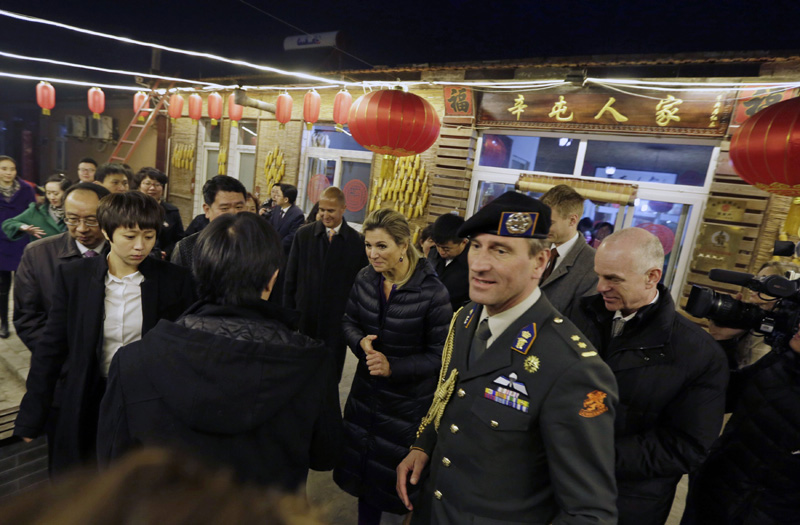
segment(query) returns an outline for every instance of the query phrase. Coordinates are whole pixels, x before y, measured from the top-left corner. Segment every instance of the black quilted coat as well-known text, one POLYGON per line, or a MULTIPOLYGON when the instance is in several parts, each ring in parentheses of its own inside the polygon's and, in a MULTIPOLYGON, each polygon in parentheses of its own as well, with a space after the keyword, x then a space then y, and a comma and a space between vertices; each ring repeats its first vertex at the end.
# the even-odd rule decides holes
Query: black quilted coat
POLYGON ((736 524, 783 525, 800 523, 800 355, 786 348, 783 352, 772 351, 753 365, 741 370, 740 377, 732 376, 731 387, 736 400, 735 408, 722 436, 716 441, 708 458, 696 475, 692 477, 683 524, 736 524))
POLYGON ((140 341, 121 348, 112 361, 106 393, 102 403, 98 436, 98 456, 102 465, 136 445, 170 445, 232 468, 241 480, 293 490, 305 482, 308 469, 329 470, 334 466, 341 443, 341 417, 332 360, 322 343, 287 328, 296 320, 296 313, 264 302, 247 306, 222 306, 198 302, 176 322, 162 321, 140 341))
POLYGON ((382 313, 378 289, 380 276, 370 265, 360 271, 352 288, 342 325, 348 345, 358 359, 358 365, 344 412, 345 447, 341 460, 334 471, 334 480, 345 491, 384 511, 399 513, 407 512, 396 494, 396 467, 408 453, 421 420, 431 403, 441 365, 441 355, 452 315, 448 292, 428 263, 422 258, 408 283, 392 293, 382 313), (366 357, 358 342, 370 333, 378 336, 372 347, 388 356, 392 373, 388 378, 371 376, 365 362, 366 357))

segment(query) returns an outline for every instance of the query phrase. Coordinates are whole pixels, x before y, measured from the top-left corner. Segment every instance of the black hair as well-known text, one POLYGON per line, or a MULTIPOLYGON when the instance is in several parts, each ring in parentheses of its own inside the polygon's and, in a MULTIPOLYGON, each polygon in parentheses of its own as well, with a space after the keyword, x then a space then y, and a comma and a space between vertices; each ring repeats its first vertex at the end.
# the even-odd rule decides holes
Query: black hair
POLYGON ((437 218, 433 225, 432 232, 432 238, 436 244, 444 244, 451 242, 458 244, 462 242, 463 238, 459 237, 457 233, 460 227, 464 224, 465 220, 461 217, 455 214, 447 213, 437 218))
POLYGON ((224 305, 241 305, 259 302, 263 290, 267 288, 273 275, 283 264, 284 255, 279 236, 268 222, 255 214, 247 212, 236 214, 225 214, 212 221, 200 234, 193 252, 192 272, 197 285, 198 297, 202 300, 224 305))
POLYGON ((45 182, 45 187, 48 183, 55 182, 59 183, 61 191, 66 192, 68 188, 72 185, 71 181, 62 173, 57 173, 50 176, 45 182))
POLYGON ((240 181, 232 177, 225 175, 217 175, 208 180, 203 187, 203 197, 206 205, 211 206, 215 200, 217 193, 221 191, 241 193, 246 201, 247 197, 247 191, 240 181))
POLYGON ((433 237, 433 226, 432 224, 427 226, 421 231, 419 238, 419 242, 420 244, 424 241, 428 239, 432 239, 433 237))
POLYGON ((278 183, 273 186, 279 186, 283 195, 283 197, 287 198, 290 205, 295 203, 298 193, 298 191, 296 187, 290 184, 282 183, 278 183))
POLYGON ((82 163, 88 163, 93 164, 97 169, 98 163, 94 159, 89 157, 86 157, 79 160, 78 165, 82 163))
POLYGON ((315 203, 308 215, 304 223, 305 224, 310 224, 316 221, 316 217, 318 213, 319 209, 319 202, 318 202, 316 203, 315 203))
POLYGON ((133 177, 133 184, 132 189, 138 189, 145 178, 149 178, 156 181, 164 187, 168 182, 168 176, 154 167, 143 167, 133 177))
POLYGON ((107 175, 114 174, 120 174, 125 175, 130 182, 130 172, 122 164, 110 163, 106 163, 98 167, 95 176, 95 181, 102 183, 107 175))
POLYGON ((105 232, 109 239, 113 238, 114 231, 119 227, 134 228, 138 226, 141 230, 152 229, 158 233, 164 220, 164 211, 160 204, 153 197, 137 191, 129 191, 122 193, 113 193, 102 198, 98 206, 96 215, 101 228, 105 232))
POLYGON ((66 200, 67 196, 73 192, 77 190, 86 190, 91 191, 97 194, 98 199, 102 199, 111 193, 108 189, 101 185, 97 184, 93 182, 80 182, 70 186, 65 192, 63 199, 66 200))

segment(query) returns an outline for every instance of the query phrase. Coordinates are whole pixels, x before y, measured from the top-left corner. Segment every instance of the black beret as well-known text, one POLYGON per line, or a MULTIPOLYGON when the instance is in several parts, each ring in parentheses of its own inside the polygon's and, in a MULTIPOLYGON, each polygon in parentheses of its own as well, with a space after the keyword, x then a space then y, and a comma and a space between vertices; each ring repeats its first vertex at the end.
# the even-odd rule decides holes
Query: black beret
POLYGON ((458 231, 459 237, 466 237, 484 233, 508 237, 512 237, 546 239, 551 225, 551 212, 549 207, 538 200, 521 193, 511 191, 503 194, 487 204, 465 222, 458 231))

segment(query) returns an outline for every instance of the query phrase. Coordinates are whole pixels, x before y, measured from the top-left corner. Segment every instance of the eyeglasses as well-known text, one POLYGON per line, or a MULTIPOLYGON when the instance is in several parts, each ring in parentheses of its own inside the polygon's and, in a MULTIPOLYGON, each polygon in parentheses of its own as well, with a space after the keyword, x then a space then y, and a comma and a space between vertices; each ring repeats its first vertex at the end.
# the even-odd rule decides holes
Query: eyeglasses
POLYGON ((78 226, 81 222, 87 227, 96 227, 100 225, 96 217, 85 218, 73 217, 65 217, 64 220, 65 224, 72 226, 78 226))
POLYGON ((143 181, 140 185, 141 188, 162 188, 163 186, 160 182, 143 181))

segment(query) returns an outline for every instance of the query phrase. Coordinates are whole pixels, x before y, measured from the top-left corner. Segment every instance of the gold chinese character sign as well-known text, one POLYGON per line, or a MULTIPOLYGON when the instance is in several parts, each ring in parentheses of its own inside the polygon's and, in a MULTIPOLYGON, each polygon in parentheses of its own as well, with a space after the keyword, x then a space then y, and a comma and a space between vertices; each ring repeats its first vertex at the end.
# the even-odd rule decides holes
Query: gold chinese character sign
POLYGON ((661 134, 678 134, 712 136, 723 136, 727 129, 735 96, 734 91, 684 92, 677 90, 670 92, 642 92, 642 96, 614 93, 574 91, 560 93, 556 90, 531 93, 484 93, 478 109, 477 122, 483 125, 505 125, 517 127, 576 130, 614 130, 661 134))

